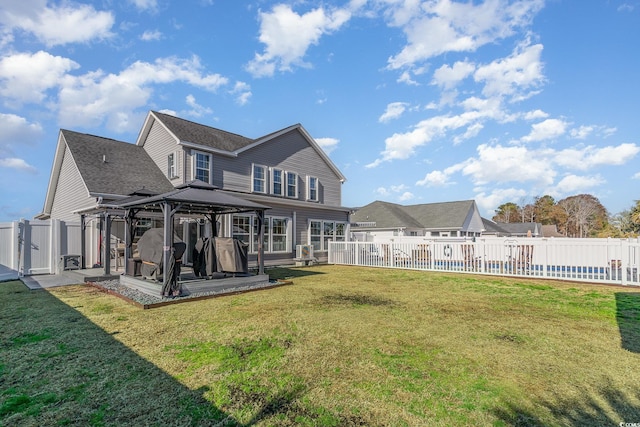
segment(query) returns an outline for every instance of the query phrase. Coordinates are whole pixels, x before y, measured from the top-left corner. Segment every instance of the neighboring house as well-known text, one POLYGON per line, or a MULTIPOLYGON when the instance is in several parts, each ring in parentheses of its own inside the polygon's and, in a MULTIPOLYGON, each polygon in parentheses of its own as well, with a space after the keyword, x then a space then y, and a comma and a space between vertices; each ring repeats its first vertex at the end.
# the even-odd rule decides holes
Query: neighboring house
POLYGON ((483 218, 483 221, 485 229, 482 234, 484 236, 509 237, 549 237, 544 234, 544 226, 539 223, 509 223, 495 222, 489 219, 483 218))
MULTIPOLYGON (((315 258, 326 259, 329 240, 347 240, 350 210, 341 206, 342 185, 346 179, 324 152, 299 123, 256 139, 249 138, 158 112, 149 112, 135 144, 61 129, 43 211, 37 218, 77 221, 85 214, 96 231, 101 218, 93 214, 101 204, 122 199, 134 193, 160 194, 197 179, 233 195, 271 207, 266 212, 264 246, 266 263, 274 264, 292 261, 295 257, 296 245, 313 245, 315 258)), ((217 235, 236 237, 248 243, 250 257, 257 253, 257 219, 251 214, 234 214, 218 218, 217 235)), ((196 239, 212 233, 199 218, 182 218, 175 230, 188 245, 193 245, 196 239)), ((157 226, 157 219, 149 218, 138 223, 137 237, 148 228, 157 226)), ((123 226, 113 223, 112 238, 123 239, 123 226)), ((95 243, 101 239, 95 230, 91 242, 95 243)), ((96 258, 96 253, 85 255, 96 258)))
POLYGON ((382 201, 376 201, 356 210, 351 217, 351 232, 356 233, 361 232, 373 236, 385 237, 400 236, 453 237, 473 237, 480 236, 484 228, 483 223, 476 204, 474 200, 459 201, 413 205, 406 206, 382 201))
POLYGON ((558 232, 557 227, 555 224, 543 225, 541 226, 542 234, 543 237, 567 237, 562 234, 562 233, 558 232))
POLYGON ((503 223, 499 222, 496 223, 498 227, 506 232, 506 236, 511 237, 543 237, 542 228, 542 224, 538 223, 525 223, 521 222, 517 223, 503 223))
POLYGON ((482 236, 489 236, 502 237, 509 236, 509 232, 502 228, 495 222, 486 218, 482 218, 484 227, 482 234, 482 236))

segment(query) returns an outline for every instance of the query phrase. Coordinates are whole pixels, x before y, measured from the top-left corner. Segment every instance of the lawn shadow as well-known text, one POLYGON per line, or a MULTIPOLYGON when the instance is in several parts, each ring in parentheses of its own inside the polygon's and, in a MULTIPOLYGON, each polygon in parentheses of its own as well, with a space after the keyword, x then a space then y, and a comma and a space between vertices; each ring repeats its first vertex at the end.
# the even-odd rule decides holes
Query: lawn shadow
MULTIPOLYGON (((184 425, 188 426, 237 425, 236 421, 203 397, 206 390, 191 390, 114 338, 118 333, 109 334, 89 320, 74 307, 63 302, 45 290, 29 291, 20 281, 0 283, 0 322, 4 325, 0 334, 0 425, 110 425, 127 426, 150 425, 184 425)), ((109 309, 95 306, 94 310, 109 309)))
POLYGON ((586 393, 574 399, 569 400, 560 398, 556 401, 543 401, 537 403, 547 415, 542 416, 534 414, 532 410, 515 403, 508 403, 506 408, 495 409, 492 413, 509 426, 545 426, 550 425, 585 426, 617 426, 623 423, 631 423, 640 421, 640 406, 630 399, 640 400, 640 391, 636 390, 634 396, 630 397, 625 395, 610 383, 599 389, 596 395, 586 393))
POLYGON ((278 279, 285 280, 299 277, 303 277, 324 274, 323 272, 311 270, 307 268, 303 267, 299 268, 275 267, 276 268, 269 268, 266 272, 270 277, 272 279, 278 279))
POLYGON ((623 349, 636 353, 640 353, 640 293, 625 292, 615 293, 616 301, 616 316, 621 338, 621 345, 623 349))

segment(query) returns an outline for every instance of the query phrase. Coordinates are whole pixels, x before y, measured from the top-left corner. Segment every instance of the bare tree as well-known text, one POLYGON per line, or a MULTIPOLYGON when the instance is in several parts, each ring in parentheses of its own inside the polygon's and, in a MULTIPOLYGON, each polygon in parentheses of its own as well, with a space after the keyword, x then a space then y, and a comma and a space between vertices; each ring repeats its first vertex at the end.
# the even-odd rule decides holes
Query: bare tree
POLYGON ((582 194, 562 199, 557 205, 563 210, 566 215, 566 222, 565 226, 566 234, 576 237, 587 237, 592 230, 602 229, 607 222, 607 214, 606 210, 596 197, 586 194, 582 194))

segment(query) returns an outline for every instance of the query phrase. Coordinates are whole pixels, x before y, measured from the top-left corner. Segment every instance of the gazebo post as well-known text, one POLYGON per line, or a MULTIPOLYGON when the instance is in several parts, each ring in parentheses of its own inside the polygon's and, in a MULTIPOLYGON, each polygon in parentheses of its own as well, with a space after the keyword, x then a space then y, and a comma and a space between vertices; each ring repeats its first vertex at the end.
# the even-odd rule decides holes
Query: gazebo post
MULTIPOLYGON (((134 213, 132 209, 126 209, 125 214, 125 222, 124 245, 124 266, 125 274, 130 273, 127 271, 128 261, 132 256, 132 233, 131 226, 133 221, 133 217, 134 213)), ((134 275, 134 272, 131 272, 131 275, 134 275)))
POLYGON ((163 255, 163 289, 168 289, 167 284, 171 282, 172 279, 168 276, 168 271, 172 261, 173 235, 173 224, 172 207, 170 203, 165 202, 161 205, 164 219, 163 255))
POLYGON ((81 261, 81 266, 80 266, 82 270, 86 269, 86 237, 85 233, 86 229, 86 217, 83 213, 80 216, 80 236, 81 258, 80 263, 81 261))
POLYGON ((105 276, 110 275, 110 271, 111 267, 110 263, 111 255, 110 257, 111 249, 111 217, 108 212, 104 214, 105 231, 103 237, 104 241, 103 246, 104 268, 104 272, 105 276))
POLYGON ((264 241, 264 210, 257 210, 256 212, 258 224, 258 255, 257 253, 258 261, 258 274, 263 276, 264 272, 264 249, 263 245, 264 241))

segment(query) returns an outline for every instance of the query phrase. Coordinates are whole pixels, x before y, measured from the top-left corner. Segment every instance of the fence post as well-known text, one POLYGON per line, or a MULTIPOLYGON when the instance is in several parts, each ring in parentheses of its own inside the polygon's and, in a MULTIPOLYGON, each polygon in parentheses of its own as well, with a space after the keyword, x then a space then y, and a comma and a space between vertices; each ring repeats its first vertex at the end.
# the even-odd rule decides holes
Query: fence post
POLYGON ((11 258, 10 267, 11 269, 19 272, 19 259, 21 239, 20 224, 17 220, 11 223, 11 258))
POLYGON ((620 259, 621 263, 620 268, 620 273, 622 281, 622 285, 625 286, 627 285, 628 277, 627 271, 631 272, 629 260, 630 244, 630 239, 621 239, 620 243, 621 245, 621 255, 620 259))
MULTIPOLYGON (((540 246, 542 250, 543 248, 542 265, 542 276, 545 278, 549 277, 548 276, 548 256, 549 240, 547 239, 543 239, 543 244, 540 246)), ((550 238, 553 239, 553 237, 550 238)))

